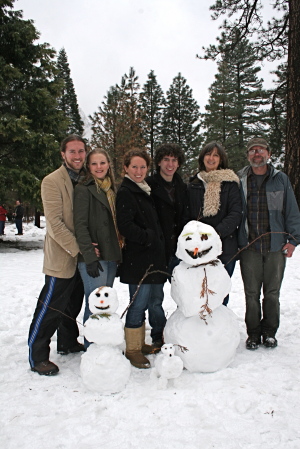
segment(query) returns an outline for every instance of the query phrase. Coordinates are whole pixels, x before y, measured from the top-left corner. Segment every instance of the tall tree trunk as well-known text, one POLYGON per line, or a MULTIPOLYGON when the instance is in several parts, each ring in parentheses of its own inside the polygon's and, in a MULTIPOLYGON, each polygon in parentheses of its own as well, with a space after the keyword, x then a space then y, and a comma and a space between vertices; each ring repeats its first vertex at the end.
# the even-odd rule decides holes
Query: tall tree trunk
POLYGON ((285 171, 289 177, 293 187, 299 205, 300 207, 300 50, 300 0, 289 0, 289 38, 288 61, 288 73, 287 118, 286 156, 285 157, 285 171))

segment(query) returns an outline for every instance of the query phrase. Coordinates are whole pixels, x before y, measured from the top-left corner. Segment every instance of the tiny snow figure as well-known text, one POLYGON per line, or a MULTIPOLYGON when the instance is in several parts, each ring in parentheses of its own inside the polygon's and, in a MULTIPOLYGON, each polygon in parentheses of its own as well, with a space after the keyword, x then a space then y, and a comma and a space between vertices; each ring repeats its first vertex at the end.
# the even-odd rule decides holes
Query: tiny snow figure
POLYGON ((82 356, 80 369, 83 382, 88 389, 104 394, 109 394, 121 391, 125 386, 129 378, 131 370, 129 361, 123 355, 119 347, 124 341, 124 324, 116 313, 119 304, 115 289, 108 287, 100 287, 92 292, 89 297, 89 308, 92 314, 86 322, 84 328, 84 335, 87 340, 93 343, 82 356))
POLYGON ((171 284, 171 295, 178 307, 168 320, 164 332, 164 339, 188 348, 187 352, 181 353, 176 348, 176 354, 180 356, 183 361, 185 368, 192 372, 212 372, 226 367, 233 359, 240 340, 237 320, 235 314, 222 304, 231 287, 231 280, 223 265, 217 257, 222 253, 222 244, 220 238, 214 229, 210 226, 197 221, 190 221, 184 228, 178 239, 176 256, 182 260, 173 272, 171 284))
POLYGON ((161 352, 156 356, 155 361, 154 367, 151 373, 151 377, 158 377, 158 384, 160 388, 166 388, 169 379, 174 379, 180 376, 182 372, 183 368, 183 363, 180 357, 175 355, 175 348, 173 344, 164 344, 161 348, 161 352))

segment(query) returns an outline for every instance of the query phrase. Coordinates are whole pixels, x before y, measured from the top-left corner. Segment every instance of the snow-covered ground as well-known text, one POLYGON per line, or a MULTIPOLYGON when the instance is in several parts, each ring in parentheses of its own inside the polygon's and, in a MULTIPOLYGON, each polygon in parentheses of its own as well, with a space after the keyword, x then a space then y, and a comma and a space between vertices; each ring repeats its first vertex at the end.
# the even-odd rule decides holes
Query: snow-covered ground
MULTIPOLYGON (((42 249, 25 250, 32 246, 41 248, 45 230, 24 224, 24 236, 15 236, 15 226, 7 223, 0 247, 0 277, 1 281, 0 320, 1 367, 0 378, 1 407, 0 412, 0 440, 2 449, 99 449, 183 449, 300 449, 300 409, 299 355, 300 341, 299 308, 300 274, 300 250, 296 250, 292 259, 288 260, 281 296, 281 324, 278 333, 278 347, 273 350, 262 347, 253 352, 245 350, 244 296, 242 283, 238 265, 235 271, 229 305, 238 317, 241 339, 234 361, 229 367, 218 372, 207 374, 192 374, 185 370, 180 377, 169 384, 165 390, 158 389, 156 379, 150 378, 150 370, 139 370, 133 367, 129 383, 121 393, 105 396, 85 390, 80 377, 80 354, 61 356, 56 353, 55 335, 51 344, 51 360, 59 365, 60 372, 57 376, 44 377, 30 371, 27 359, 27 334, 38 295, 43 284, 42 264, 43 256, 42 249), (9 246, 8 241, 16 241, 17 248, 9 246)), ((118 313, 122 313, 128 302, 127 288, 116 280, 115 284, 120 302, 118 313)), ((170 287, 166 284, 164 307, 169 317, 176 305, 170 296, 170 287)), ((82 312, 78 319, 82 323, 82 312)))

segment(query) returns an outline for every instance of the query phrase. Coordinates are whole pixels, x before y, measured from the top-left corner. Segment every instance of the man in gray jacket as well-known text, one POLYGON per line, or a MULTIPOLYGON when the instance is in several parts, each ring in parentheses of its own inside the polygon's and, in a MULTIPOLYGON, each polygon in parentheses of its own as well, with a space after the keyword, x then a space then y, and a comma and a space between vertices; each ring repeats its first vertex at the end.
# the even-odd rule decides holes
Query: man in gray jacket
POLYGON ((239 230, 239 247, 243 249, 240 254, 240 264, 246 299, 246 314, 245 319, 248 336, 246 343, 246 349, 254 350, 258 348, 262 337, 264 346, 270 348, 274 348, 278 345, 275 336, 279 326, 279 318, 280 312, 279 295, 285 268, 286 258, 291 258, 296 246, 300 243, 300 213, 291 184, 287 176, 268 163, 271 153, 269 146, 266 140, 262 138, 253 138, 247 144, 247 156, 250 166, 245 167, 238 172, 241 182, 241 191, 243 206, 243 218, 239 230), (261 288, 263 290, 262 311, 260 300, 261 288))
POLYGON ((84 351, 84 346, 76 340, 79 334, 76 319, 81 309, 84 294, 82 281, 77 266, 77 259, 79 248, 75 236, 73 217, 73 201, 74 187, 84 174, 82 170, 86 155, 86 143, 80 136, 70 135, 61 143, 61 153, 63 160, 63 165, 43 179, 41 187, 41 192, 46 222, 46 234, 44 248, 44 260, 43 271, 45 275, 45 284, 39 296, 30 329, 28 342, 29 348, 29 362, 32 370, 42 375, 52 375, 57 374, 59 370, 56 364, 49 361, 50 345, 50 339, 57 329, 57 351, 61 354, 66 354, 84 351))

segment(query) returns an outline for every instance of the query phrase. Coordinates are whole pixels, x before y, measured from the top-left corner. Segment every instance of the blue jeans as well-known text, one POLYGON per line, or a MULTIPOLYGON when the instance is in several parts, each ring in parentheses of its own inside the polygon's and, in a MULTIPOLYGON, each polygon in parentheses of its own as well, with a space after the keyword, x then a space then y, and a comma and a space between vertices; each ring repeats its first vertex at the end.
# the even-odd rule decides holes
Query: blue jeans
MULTIPOLYGON (((139 291, 127 312, 125 326, 128 328, 138 328, 142 326, 145 320, 145 313, 148 308, 149 314, 149 322, 152 329, 151 331, 151 335, 153 342, 162 340, 163 335, 163 331, 166 321, 165 315, 162 306, 164 296, 163 291, 163 284, 141 284, 139 291)), ((137 289, 138 285, 134 284, 129 284, 130 302, 137 289)))
POLYGON ((85 308, 83 322, 87 320, 91 314, 88 303, 88 299, 91 292, 97 288, 101 286, 105 286, 112 287, 116 275, 117 267, 117 263, 114 261, 105 261, 101 260, 100 262, 104 271, 103 272, 99 271, 99 275, 96 279, 88 275, 86 269, 86 265, 83 261, 78 263, 78 268, 84 285, 85 301, 85 308))
MULTIPOLYGON (((236 260, 233 260, 224 266, 229 276, 232 277, 234 270, 236 262, 236 260)), ((223 303, 223 305, 226 307, 229 301, 229 294, 224 298, 223 303)))

